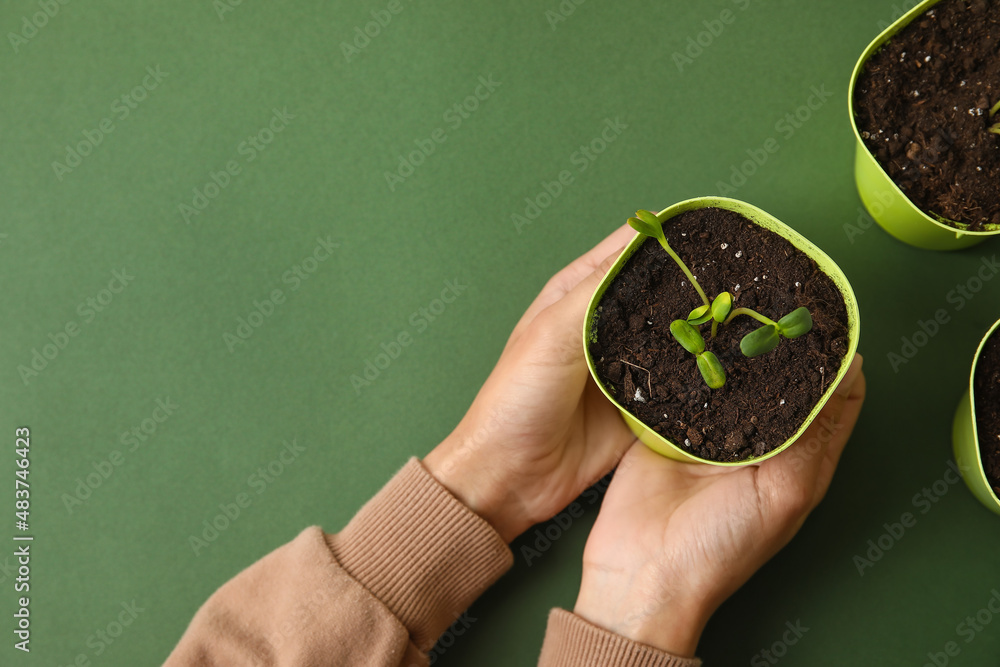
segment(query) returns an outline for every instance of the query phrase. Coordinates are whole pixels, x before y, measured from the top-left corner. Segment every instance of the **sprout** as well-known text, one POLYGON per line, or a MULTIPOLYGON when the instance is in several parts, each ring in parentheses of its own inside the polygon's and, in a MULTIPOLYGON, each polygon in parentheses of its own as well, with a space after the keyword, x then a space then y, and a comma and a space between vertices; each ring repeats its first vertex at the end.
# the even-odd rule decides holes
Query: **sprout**
POLYGON ((693 274, 670 246, 662 229, 662 221, 654 213, 644 210, 638 210, 637 217, 628 218, 628 224, 640 233, 657 239, 662 247, 675 262, 691 282, 706 306, 710 304, 710 302, 693 274))
POLYGON ((806 307, 799 307, 779 320, 777 324, 779 333, 783 336, 789 339, 794 339, 808 332, 812 329, 813 324, 810 312, 806 307))
POLYGON ((711 336, 713 339, 717 336, 718 325, 726 321, 732 307, 732 295, 728 292, 722 292, 716 297, 711 306, 712 325, 711 332, 711 336))
POLYGON ((706 351, 697 357, 697 365, 707 385, 712 389, 718 389, 725 385, 726 379, 725 371, 718 359, 711 351, 706 351))
POLYGON ((811 315, 808 309, 801 306, 776 322, 750 309, 744 308, 738 308, 731 314, 729 319, 742 314, 751 316, 765 325, 746 335, 741 341, 740 348, 744 355, 748 357, 755 357, 771 351, 780 343, 780 337, 791 339, 796 338, 810 331, 813 325, 811 315))
POLYGON ((713 389, 721 388, 725 383, 725 372, 717 357, 711 352, 706 350, 704 340, 700 332, 686 320, 676 320, 671 323, 670 328, 671 333, 684 349, 696 357, 697 365, 707 385, 713 389))
MULTIPOLYGON (((990 109, 989 116, 992 119, 1000 110, 1000 100, 990 109)), ((1000 122, 997 122, 987 130, 990 132, 1000 135, 1000 122)))
POLYGON ((741 351, 746 357, 750 358, 764 354, 771 351, 776 348, 780 341, 779 333, 775 324, 769 324, 755 330, 743 337, 740 343, 740 347, 741 351))
POLYGON ((708 305, 703 305, 693 310, 692 310, 687 319, 687 322, 692 325, 697 326, 705 323, 712 319, 713 315, 708 305))
MULTIPOLYGON (((755 357, 771 351, 777 347, 782 337, 792 339, 803 335, 812 329, 813 323, 809 309, 800 306, 776 322, 749 308, 733 308, 732 294, 724 291, 710 300, 686 265, 670 246, 663 230, 663 220, 650 211, 638 210, 635 217, 628 219, 628 224, 639 233, 656 239, 689 280, 704 304, 692 310, 684 320, 674 320, 670 326, 671 334, 685 350, 696 357, 698 367, 707 385, 713 389, 721 388, 726 382, 725 371, 715 354, 706 350, 704 337, 696 327, 711 322, 711 339, 715 338, 719 327, 729 325, 736 316, 745 315, 758 320, 762 326, 743 337, 740 344, 741 351, 747 357, 755 357)), ((991 116, 1000 111, 1000 101, 991 111, 991 116)), ((1000 122, 994 127, 1000 135, 1000 122)))
POLYGON ((732 295, 728 292, 722 292, 716 297, 711 306, 712 317, 716 323, 724 323, 732 308, 732 295))

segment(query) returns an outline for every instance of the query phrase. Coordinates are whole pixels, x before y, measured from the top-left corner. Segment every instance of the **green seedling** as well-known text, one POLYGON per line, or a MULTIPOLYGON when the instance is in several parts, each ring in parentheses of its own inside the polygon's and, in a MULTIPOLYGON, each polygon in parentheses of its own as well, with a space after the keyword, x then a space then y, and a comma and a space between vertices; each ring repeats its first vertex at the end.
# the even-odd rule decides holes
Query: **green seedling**
POLYGON ((724 369, 716 356, 711 352, 706 350, 704 340, 700 332, 686 320, 676 320, 671 323, 670 328, 671 333, 684 349, 695 356, 698 367, 707 385, 713 389, 721 388, 725 383, 726 378, 724 369))
POLYGON ((639 210, 636 217, 629 218, 628 223, 638 232, 656 239, 690 281, 702 300, 705 306, 710 306, 710 301, 690 270, 670 246, 662 228, 662 222, 654 213, 644 210, 639 210))
POLYGON ((698 326, 707 322, 713 318, 709 305, 704 305, 692 310, 687 319, 688 323, 694 326, 698 326))
POLYGON ((719 324, 724 323, 732 308, 732 295, 728 292, 722 292, 716 297, 711 306, 712 325, 711 330, 711 336, 713 339, 716 337, 719 324))
POLYGON ((732 313, 731 317, 741 314, 749 315, 762 322, 763 326, 746 335, 741 341, 740 347, 743 355, 751 358, 771 351, 779 344, 781 336, 790 339, 796 338, 808 332, 812 327, 812 320, 810 312, 805 307, 800 307, 775 322, 749 309, 738 308, 732 313))
MULTIPOLYGON (((732 295, 728 292, 722 292, 710 300, 690 270, 671 247, 663 230, 663 221, 650 211, 638 210, 636 216, 628 219, 628 224, 639 233, 656 239, 689 280, 704 304, 690 312, 686 319, 674 320, 670 326, 671 333, 684 349, 696 357, 698 367, 707 385, 714 390, 725 385, 726 378, 724 369, 716 356, 705 348, 705 341, 698 327, 711 321, 711 338, 715 339, 719 326, 727 326, 735 318, 742 315, 749 316, 761 322, 762 326, 743 337, 740 344, 741 352, 748 357, 755 357, 771 351, 777 347, 782 337, 789 339, 797 338, 811 330, 813 325, 810 311, 804 307, 797 308, 777 321, 771 319, 749 308, 733 308, 732 295)), ((992 113, 1000 110, 999 102, 992 113)))
MULTIPOLYGON (((992 119, 1000 110, 1000 101, 998 101, 990 110, 989 115, 992 119)), ((991 126, 988 131, 996 134, 1000 135, 1000 121, 991 126)))

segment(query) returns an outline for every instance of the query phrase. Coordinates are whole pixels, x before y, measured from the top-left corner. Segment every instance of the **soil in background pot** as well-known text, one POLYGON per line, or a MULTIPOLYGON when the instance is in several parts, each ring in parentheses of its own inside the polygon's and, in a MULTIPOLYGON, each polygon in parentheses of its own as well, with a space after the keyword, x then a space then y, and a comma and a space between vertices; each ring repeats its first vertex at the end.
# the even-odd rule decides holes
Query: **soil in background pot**
POLYGON ((996 331, 988 340, 978 361, 974 378, 975 408, 978 438, 983 466, 990 484, 995 494, 1000 498, 1000 331, 996 331))
POLYGON ((792 340, 783 339, 776 350, 748 360, 739 349, 740 339, 761 324, 750 317, 738 317, 711 341, 708 324, 703 327, 707 349, 716 354, 727 372, 726 386, 713 391, 704 383, 695 361, 670 334, 669 325, 703 303, 678 267, 654 239, 646 239, 609 286, 600 303, 595 342, 589 344, 598 374, 619 403, 658 433, 698 457, 718 461, 738 461, 762 455, 783 444, 799 428, 837 374, 849 346, 847 310, 842 293, 814 261, 782 237, 761 228, 737 213, 715 207, 685 212, 663 223, 669 243, 691 270, 710 298, 724 290, 733 294, 733 307, 749 307, 775 320, 801 306, 809 308, 815 325, 809 333, 792 340))
POLYGON ((990 119, 989 110, 1000 98, 1000 2, 981 0, 943 0, 904 28, 868 59, 855 87, 856 125, 867 147, 885 171, 915 205, 933 217, 940 216, 975 231, 1000 229, 1000 135, 988 132, 989 127, 1000 120, 1000 114, 990 119))

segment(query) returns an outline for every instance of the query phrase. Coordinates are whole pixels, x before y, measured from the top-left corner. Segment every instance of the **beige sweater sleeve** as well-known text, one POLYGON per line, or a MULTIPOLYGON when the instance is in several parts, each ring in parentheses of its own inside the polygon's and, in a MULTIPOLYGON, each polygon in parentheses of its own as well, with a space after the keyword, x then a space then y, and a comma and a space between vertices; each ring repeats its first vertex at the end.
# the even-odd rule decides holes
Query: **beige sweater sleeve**
POLYGON ((553 609, 550 614, 539 667, 701 667, 701 660, 680 658, 650 646, 639 643, 589 623, 580 617, 561 609, 553 609))
MULTIPOLYGON (((462 504, 432 477, 417 459, 412 459, 338 534, 326 535, 317 527, 307 528, 296 539, 261 559, 224 585, 202 606, 166 662, 166 667, 237 665, 285 667, 341 665, 355 667, 426 667, 433 643, 484 590, 512 566, 512 553, 498 534, 482 519, 462 504)), ((692 667, 700 663, 679 660, 632 642, 593 626, 564 610, 553 611, 540 666, 549 667, 600 665, 604 667, 692 667)))

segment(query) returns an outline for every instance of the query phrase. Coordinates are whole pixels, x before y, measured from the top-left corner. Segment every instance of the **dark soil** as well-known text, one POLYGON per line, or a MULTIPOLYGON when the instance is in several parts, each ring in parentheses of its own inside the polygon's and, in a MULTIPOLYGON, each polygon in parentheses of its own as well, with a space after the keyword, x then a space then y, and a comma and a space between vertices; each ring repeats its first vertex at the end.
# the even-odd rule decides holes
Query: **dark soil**
POLYGON ((1000 228, 1000 142, 1000 135, 988 132, 989 127, 1000 120, 1000 114, 990 119, 989 110, 1000 98, 1000 2, 993 0, 944 0, 905 27, 868 60, 855 88, 856 125, 867 147, 897 185, 922 211, 960 223, 957 227, 974 231, 1000 228))
POLYGON ((1000 497, 1000 331, 993 334, 987 342, 977 364, 974 380, 975 409, 978 437, 982 461, 988 479, 995 493, 1000 497))
MULTIPOLYGON (((740 338, 761 325, 750 317, 738 317, 705 346, 719 357, 727 373, 727 385, 715 391, 706 387, 694 359, 672 337, 668 327, 674 319, 683 319, 702 302, 679 269, 655 239, 647 239, 607 289, 599 307, 596 341, 589 345, 600 377, 619 402, 653 430, 698 457, 719 461, 737 461, 760 456, 783 444, 797 430, 837 374, 849 345, 845 301, 834 283, 812 260, 781 237, 756 226, 738 214, 713 207, 684 213, 664 223, 669 243, 689 267, 710 298, 724 290, 733 294, 733 307, 749 307, 775 320, 802 305, 811 309, 814 330, 794 340, 783 339, 775 351, 748 360, 739 350, 740 338)), ((708 340, 710 325, 703 325, 702 330, 708 340)))

